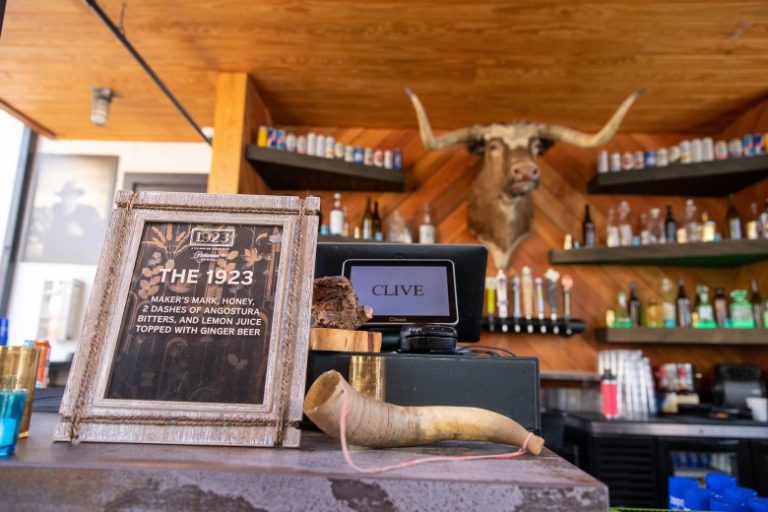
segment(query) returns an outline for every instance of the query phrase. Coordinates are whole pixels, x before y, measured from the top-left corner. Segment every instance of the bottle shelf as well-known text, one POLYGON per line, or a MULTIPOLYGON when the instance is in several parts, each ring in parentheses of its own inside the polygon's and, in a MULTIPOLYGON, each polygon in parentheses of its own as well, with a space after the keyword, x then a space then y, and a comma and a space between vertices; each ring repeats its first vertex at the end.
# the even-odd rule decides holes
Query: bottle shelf
POLYGON ((567 322, 561 318, 553 321, 550 317, 542 320, 538 318, 533 318, 529 320, 509 318, 502 320, 496 318, 491 322, 485 317, 482 322, 482 329, 487 332, 492 332, 510 335, 552 335, 565 337, 569 337, 575 334, 584 332, 586 328, 586 324, 583 320, 577 319, 571 319, 567 322), (505 325, 507 330, 504 330, 505 325))
POLYGON ((623 343, 652 343, 675 344, 707 344, 730 345, 768 345, 768 329, 763 328, 745 329, 730 329, 720 328, 712 329, 676 328, 670 329, 637 327, 639 328, 599 328, 595 330, 597 340, 602 342, 623 343))
POLYGON ((658 244, 642 246, 608 247, 590 247, 566 250, 549 250, 549 260, 550 264, 595 264, 640 265, 692 266, 713 267, 733 267, 765 260, 768 260, 768 238, 757 240, 727 240, 716 242, 700 242, 680 244, 658 244))
POLYGON ((599 173, 588 182, 587 189, 590 194, 664 195, 669 196, 713 196, 722 197, 768 178, 768 154, 755 156, 729 159, 720 161, 683 164, 675 164, 664 167, 617 172, 599 173))
POLYGON ((338 191, 383 191, 402 192, 405 188, 404 171, 346 162, 338 159, 329 159, 261 147, 251 144, 246 147, 246 159, 272 190, 315 190, 338 191))

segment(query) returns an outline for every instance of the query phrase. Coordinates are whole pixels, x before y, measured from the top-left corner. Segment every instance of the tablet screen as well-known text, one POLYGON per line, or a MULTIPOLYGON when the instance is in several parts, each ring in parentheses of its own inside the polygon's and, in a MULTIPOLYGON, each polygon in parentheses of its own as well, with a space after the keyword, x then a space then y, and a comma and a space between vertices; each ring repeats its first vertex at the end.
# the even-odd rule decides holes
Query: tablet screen
POLYGON ((366 325, 387 324, 397 324, 421 322, 449 324, 456 324, 458 320, 454 267, 451 260, 410 260, 400 259, 378 260, 355 260, 351 259, 344 262, 343 273, 351 282, 358 297, 359 304, 370 305, 374 311, 374 317, 366 325))

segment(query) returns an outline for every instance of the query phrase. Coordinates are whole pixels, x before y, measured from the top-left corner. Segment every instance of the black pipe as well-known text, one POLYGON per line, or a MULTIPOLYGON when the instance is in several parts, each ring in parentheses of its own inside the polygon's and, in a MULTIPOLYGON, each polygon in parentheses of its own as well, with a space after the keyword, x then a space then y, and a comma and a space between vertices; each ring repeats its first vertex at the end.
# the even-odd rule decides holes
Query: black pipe
POLYGON ((210 146, 212 140, 206 136, 190 115, 177 99, 148 64, 101 8, 96 2, 96 0, 83 0, 96 14, 145 71, 152 79, 195 130, 210 146))

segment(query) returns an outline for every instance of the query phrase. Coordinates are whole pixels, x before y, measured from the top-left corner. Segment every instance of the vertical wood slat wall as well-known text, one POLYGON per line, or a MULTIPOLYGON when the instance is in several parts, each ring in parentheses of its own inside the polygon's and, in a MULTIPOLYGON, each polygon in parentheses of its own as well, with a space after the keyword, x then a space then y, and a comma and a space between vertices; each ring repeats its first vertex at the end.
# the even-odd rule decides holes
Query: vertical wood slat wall
MULTIPOLYGON (((605 310, 614 306, 617 292, 628 289, 630 280, 637 280, 644 305, 651 298, 660 299, 660 282, 663 277, 685 279, 688 294, 693 299, 695 283, 704 283, 711 287, 747 288, 753 278, 757 278, 764 296, 768 296, 768 264, 758 263, 739 268, 721 269, 610 265, 600 266, 560 265, 555 267, 561 274, 570 273, 575 280, 573 315, 586 320, 590 330, 569 339, 551 336, 484 334, 481 343, 505 348, 519 355, 540 357, 542 370, 596 370, 597 351, 622 348, 640 348, 655 366, 667 362, 691 362, 707 376, 717 362, 752 363, 768 371, 768 348, 756 346, 723 346, 601 343, 596 341, 592 328, 604 325, 605 310)), ((343 143, 385 149, 402 148, 405 157, 406 193, 377 193, 341 192, 352 226, 359 223, 368 195, 378 201, 385 226, 387 218, 396 208, 409 221, 415 238, 421 209, 425 203, 430 203, 439 243, 477 243, 466 223, 467 192, 479 168, 479 158, 458 147, 436 152, 426 151, 415 130, 302 128, 295 133, 315 132, 333 136, 343 143)), ((537 276, 543 274, 549 266, 547 259, 549 249, 561 246, 566 232, 579 239, 584 205, 590 203, 601 245, 605 242, 605 228, 608 209, 626 199, 630 203, 636 224, 640 213, 654 207, 664 208, 671 203, 677 222, 682 222, 685 197, 587 195, 586 184, 595 172, 598 150, 579 149, 559 143, 541 159, 542 185, 534 194, 535 214, 532 232, 512 256, 510 268, 519 271, 525 265, 531 266, 537 276)), ((604 148, 610 151, 654 149, 674 144, 693 135, 619 134, 604 148)), ((728 137, 768 130, 768 109, 761 106, 748 113, 721 135, 728 137)), ((750 201, 761 203, 768 192, 768 179, 736 194, 737 208, 744 219, 748 216, 750 201)), ((726 203, 725 198, 695 198, 699 211, 707 211, 723 232, 726 203)), ((332 205, 332 192, 303 191, 297 194, 311 193, 321 196, 325 220, 332 205)), ((489 258, 488 275, 496 274, 489 258)))

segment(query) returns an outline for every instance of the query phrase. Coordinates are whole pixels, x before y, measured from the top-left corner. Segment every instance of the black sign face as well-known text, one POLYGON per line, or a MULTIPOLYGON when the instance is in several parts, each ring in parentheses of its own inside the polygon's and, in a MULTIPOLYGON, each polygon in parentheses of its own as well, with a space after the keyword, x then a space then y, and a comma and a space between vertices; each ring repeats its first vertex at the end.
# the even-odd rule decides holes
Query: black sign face
POLYGON ((263 404, 283 228, 276 225, 228 225, 146 222, 144 227, 128 293, 105 398, 144 400, 263 404))

